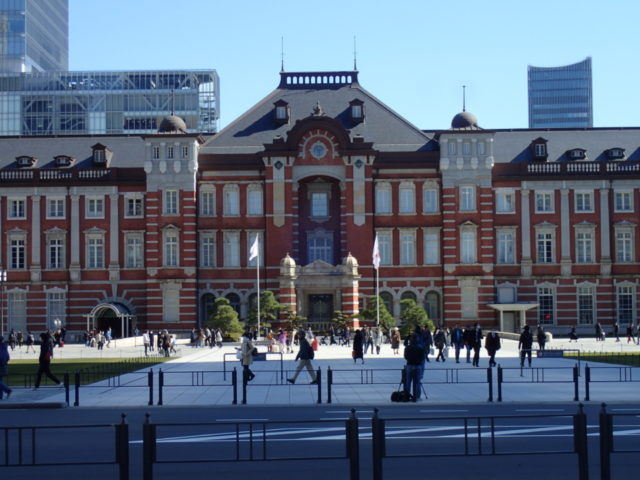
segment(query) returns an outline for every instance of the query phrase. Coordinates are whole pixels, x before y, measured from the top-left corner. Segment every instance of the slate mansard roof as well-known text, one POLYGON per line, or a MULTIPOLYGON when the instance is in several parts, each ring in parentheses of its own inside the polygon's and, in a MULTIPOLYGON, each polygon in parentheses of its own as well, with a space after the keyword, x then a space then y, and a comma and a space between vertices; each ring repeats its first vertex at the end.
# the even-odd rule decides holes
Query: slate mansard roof
POLYGON ((295 126, 296 122, 312 116, 316 104, 320 106, 324 115, 339 122, 347 131, 352 139, 358 135, 366 142, 372 142, 373 149, 383 152, 417 152, 437 149, 432 137, 411 124, 360 86, 357 79, 357 71, 345 72, 295 73, 281 73, 281 83, 277 88, 245 113, 209 140, 202 148, 201 153, 222 155, 245 154, 258 154, 264 150, 264 145, 272 143, 277 136, 287 139, 287 133, 295 126), (274 111, 276 102, 285 102, 288 109, 289 119, 287 123, 277 123, 274 111), (362 104, 364 115, 363 121, 354 122, 351 117, 350 106, 354 101, 362 104))

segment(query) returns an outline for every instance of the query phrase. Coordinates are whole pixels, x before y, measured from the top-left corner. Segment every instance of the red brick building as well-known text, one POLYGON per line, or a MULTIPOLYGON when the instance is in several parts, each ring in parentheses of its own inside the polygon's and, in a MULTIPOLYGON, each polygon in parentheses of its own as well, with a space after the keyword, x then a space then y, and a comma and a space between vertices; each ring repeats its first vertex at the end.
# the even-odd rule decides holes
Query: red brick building
POLYGON ((165 118, 156 136, 0 138, 0 268, 7 271, 0 307, 5 328, 38 330, 59 320, 73 331, 110 325, 118 332, 141 328, 186 330, 205 322, 216 297, 225 296, 245 319, 256 296, 256 260, 249 262, 249 249, 258 236, 260 289, 269 289, 317 328, 324 328, 336 309, 357 316, 365 299, 376 291, 371 249, 377 234, 380 252, 379 289, 387 306, 397 317, 401 299, 414 298, 440 324, 479 322, 505 330, 517 330, 522 323, 545 323, 551 331, 565 333, 570 325, 591 332, 595 323, 624 325, 636 321, 639 285, 640 129, 482 130, 468 111, 455 115, 450 128, 425 132, 413 126, 361 87, 355 72, 282 73, 279 87, 216 135, 206 138, 186 133, 180 118, 165 118))

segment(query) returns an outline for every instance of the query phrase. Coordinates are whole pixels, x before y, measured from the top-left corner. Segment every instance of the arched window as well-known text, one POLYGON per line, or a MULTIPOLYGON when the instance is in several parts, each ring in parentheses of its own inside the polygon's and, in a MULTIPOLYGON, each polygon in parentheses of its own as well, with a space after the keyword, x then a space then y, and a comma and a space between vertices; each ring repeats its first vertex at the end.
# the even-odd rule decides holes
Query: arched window
POLYGON ((417 298, 415 293, 411 291, 404 291, 401 296, 401 300, 410 299, 414 301, 417 301, 417 298))
POLYGON ((393 302, 393 297, 391 293, 387 292, 381 292, 380 295, 382 302, 385 306, 391 315, 394 315, 393 302))
POLYGON ((231 293, 226 295, 226 297, 229 302, 231 307, 240 315, 240 296, 234 293, 231 293))
POLYGON ((441 319, 440 306, 440 293, 433 291, 431 291, 426 294, 425 298, 424 307, 426 311, 428 316, 434 323, 438 324, 441 319))

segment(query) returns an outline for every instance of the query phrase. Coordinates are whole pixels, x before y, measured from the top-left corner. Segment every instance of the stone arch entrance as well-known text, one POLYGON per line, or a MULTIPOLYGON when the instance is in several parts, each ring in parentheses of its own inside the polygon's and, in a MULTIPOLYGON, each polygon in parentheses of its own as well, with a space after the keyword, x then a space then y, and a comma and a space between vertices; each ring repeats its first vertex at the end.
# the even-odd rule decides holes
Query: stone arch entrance
POLYGON ((134 327, 135 316, 131 314, 128 308, 124 305, 117 303, 104 303, 93 308, 91 312, 87 315, 87 330, 97 329, 104 332, 111 327, 113 338, 121 338, 132 335, 132 330, 134 327))

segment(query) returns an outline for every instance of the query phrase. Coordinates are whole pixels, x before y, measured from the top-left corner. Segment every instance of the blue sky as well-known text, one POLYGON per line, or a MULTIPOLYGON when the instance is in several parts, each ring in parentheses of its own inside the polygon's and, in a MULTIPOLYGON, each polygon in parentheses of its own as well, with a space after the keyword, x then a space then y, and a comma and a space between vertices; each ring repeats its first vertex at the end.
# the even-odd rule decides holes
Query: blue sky
POLYGON ((578 62, 591 55, 593 66, 594 127, 640 126, 640 103, 638 81, 640 77, 637 20, 640 15, 640 3, 635 0, 553 0, 420 1, 416 0, 326 0, 315 2, 296 0, 70 0, 70 70, 216 69, 221 79, 221 127, 225 126, 278 86, 283 38, 285 71, 324 71, 353 69, 353 38, 357 40, 357 65, 362 86, 421 129, 447 129, 453 116, 462 108, 462 84, 467 86, 467 110, 475 114, 483 128, 527 128, 527 66, 557 66, 578 62))

